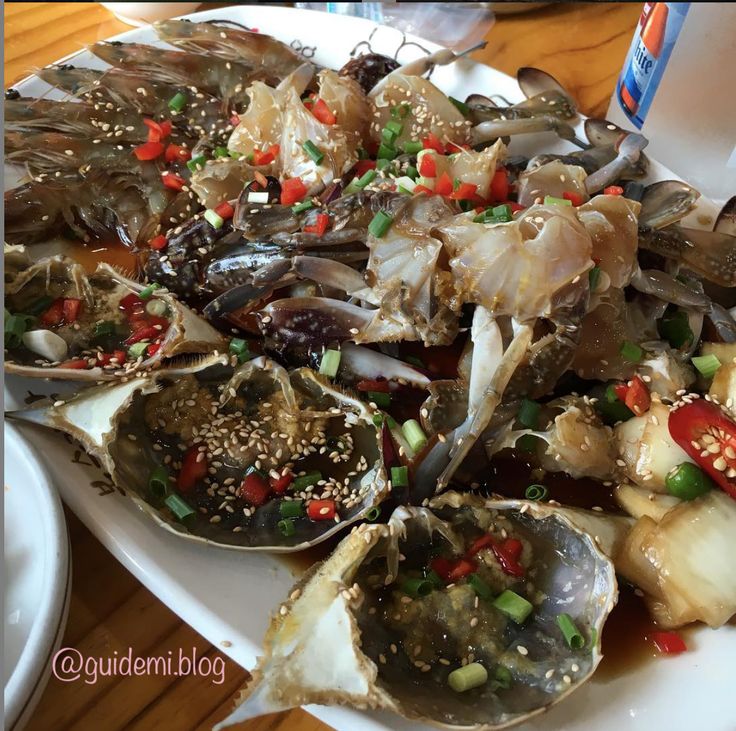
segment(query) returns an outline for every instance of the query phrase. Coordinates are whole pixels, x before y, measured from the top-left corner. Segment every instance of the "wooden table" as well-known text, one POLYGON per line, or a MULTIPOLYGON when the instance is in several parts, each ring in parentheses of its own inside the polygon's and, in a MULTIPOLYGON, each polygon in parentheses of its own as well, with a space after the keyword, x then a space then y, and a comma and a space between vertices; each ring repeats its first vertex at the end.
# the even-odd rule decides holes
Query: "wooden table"
MULTIPOLYGON (((553 74, 575 96, 584 114, 604 115, 642 6, 635 3, 557 4, 523 14, 500 17, 488 35, 488 45, 476 58, 512 75, 522 65, 538 66, 553 74)), ((92 686, 82 682, 64 683, 52 678, 30 723, 27 731, 116 731, 120 729, 183 731, 208 729, 229 712, 236 690, 246 682, 247 673, 227 659, 224 684, 215 686, 208 678, 135 677, 103 678, 92 686)), ((73 557, 73 593, 63 646, 72 646, 89 655, 104 656, 132 647, 136 656, 164 655, 169 649, 197 647, 198 654, 223 655, 176 616, 124 569, 72 514, 68 513, 73 557)), ((85 44, 130 29, 101 6, 93 3, 9 3, 5 4, 5 83, 7 87, 34 69, 80 49, 85 44)), ((329 728, 300 709, 259 719, 242 725, 242 731, 325 731, 329 728)))

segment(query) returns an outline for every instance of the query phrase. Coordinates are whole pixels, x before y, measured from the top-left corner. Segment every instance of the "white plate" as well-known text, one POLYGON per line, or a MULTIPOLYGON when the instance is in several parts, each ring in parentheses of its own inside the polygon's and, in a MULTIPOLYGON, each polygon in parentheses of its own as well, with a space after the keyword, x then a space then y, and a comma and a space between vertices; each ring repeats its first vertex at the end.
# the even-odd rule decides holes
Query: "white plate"
POLYGON ((40 697, 50 673, 50 659, 57 648, 65 625, 69 591, 70 571, 68 540, 62 505, 56 490, 52 487, 38 457, 15 428, 6 425, 5 434, 4 514, 4 646, 3 651, 5 727, 20 729, 40 697))
MULTIPOLYGON (((51 465, 64 499, 101 541, 157 596, 215 645, 247 669, 254 666, 270 614, 286 595, 294 577, 287 563, 270 555, 240 553, 192 544, 160 529, 105 479, 80 450, 61 436, 25 427, 51 465)), ((607 683, 593 681, 542 718, 522 727, 528 731, 652 731, 665 728, 669 731, 734 731, 736 700, 731 673, 736 652, 736 626, 730 625, 715 632, 702 628, 691 642, 693 650, 678 657, 654 662, 607 683)), ((274 35, 323 65, 339 68, 357 45, 369 41, 372 49, 406 61, 422 53, 416 43, 404 44, 402 33, 361 19, 281 8, 240 6, 194 14, 192 20, 226 17, 274 35)), ((512 100, 521 98, 515 80, 493 69, 464 60, 454 66, 438 68, 432 78, 445 91, 460 98, 472 92, 503 95, 512 100)), ((310 706, 307 710, 341 731, 418 731, 422 727, 387 714, 310 706)), ((13 379, 9 384, 11 402, 21 405, 30 393, 62 392, 62 386, 13 379)), ((550 136, 528 136, 521 146, 546 151, 568 149, 550 136)), ((116 37, 124 41, 155 42, 153 31, 140 28, 116 37)), ((39 95, 47 90, 46 84, 31 78, 16 87, 25 95, 39 95)), ((102 65, 84 51, 74 58, 79 65, 102 65)), ((674 177, 665 168, 653 165, 654 177, 674 177)), ((412 39, 426 49, 434 50, 432 43, 412 39)))

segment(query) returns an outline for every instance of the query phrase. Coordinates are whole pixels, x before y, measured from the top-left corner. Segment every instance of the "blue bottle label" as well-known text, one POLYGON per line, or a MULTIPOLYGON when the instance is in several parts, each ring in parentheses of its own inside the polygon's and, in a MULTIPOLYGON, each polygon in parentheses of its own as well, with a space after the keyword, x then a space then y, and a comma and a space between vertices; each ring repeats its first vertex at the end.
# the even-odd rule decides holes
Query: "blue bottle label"
POLYGON ((628 53, 616 89, 616 95, 622 111, 638 129, 642 127, 663 75, 678 36, 684 23, 690 5, 689 1, 672 3, 653 3, 645 20, 637 29, 628 53))

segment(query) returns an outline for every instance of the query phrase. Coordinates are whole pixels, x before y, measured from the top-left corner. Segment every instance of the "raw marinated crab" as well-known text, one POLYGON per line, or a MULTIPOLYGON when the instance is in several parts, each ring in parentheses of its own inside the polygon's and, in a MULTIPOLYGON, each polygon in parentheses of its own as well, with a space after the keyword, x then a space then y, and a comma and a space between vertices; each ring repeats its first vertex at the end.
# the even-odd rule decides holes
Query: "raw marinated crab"
POLYGON ((445 728, 502 728, 532 717, 564 698, 589 678, 600 660, 600 632, 617 598, 614 565, 564 511, 534 503, 490 500, 450 492, 434 500, 429 508, 397 508, 386 525, 361 525, 342 541, 329 558, 300 581, 273 620, 265 641, 266 651, 232 715, 215 728, 220 729, 255 716, 313 702, 386 709, 445 728))
MULTIPOLYGON (((13 414, 76 436, 145 511, 178 535, 228 548, 296 552, 353 526, 334 553, 299 583, 272 623, 263 662, 229 722, 305 703, 341 703, 385 709, 453 728, 499 728, 523 721, 566 696, 588 678, 600 660, 600 632, 618 593, 612 567, 640 591, 655 623, 668 631, 697 620, 718 627, 736 613, 733 518, 736 490, 736 195, 716 214, 691 186, 678 180, 653 180, 645 137, 600 119, 580 120, 574 100, 556 80, 539 69, 523 68, 516 77, 525 100, 515 104, 484 89, 461 100, 449 97, 427 77, 435 66, 454 63, 463 53, 440 50, 404 64, 373 52, 352 58, 338 71, 313 67, 275 38, 223 25, 172 20, 154 26, 171 50, 118 42, 94 44, 91 51, 112 66, 105 70, 52 66, 37 74, 69 97, 61 101, 7 95, 5 136, 8 159, 30 176, 5 197, 7 241, 27 247, 6 250, 6 369, 9 373, 104 382, 51 405, 13 414), (69 256, 28 257, 55 237, 68 235, 87 244, 116 238, 136 256, 141 283, 104 265, 89 274, 69 256), (555 144, 554 153, 528 147, 541 134, 555 144)), ((683 651, 683 640, 671 634, 662 652, 683 651)))

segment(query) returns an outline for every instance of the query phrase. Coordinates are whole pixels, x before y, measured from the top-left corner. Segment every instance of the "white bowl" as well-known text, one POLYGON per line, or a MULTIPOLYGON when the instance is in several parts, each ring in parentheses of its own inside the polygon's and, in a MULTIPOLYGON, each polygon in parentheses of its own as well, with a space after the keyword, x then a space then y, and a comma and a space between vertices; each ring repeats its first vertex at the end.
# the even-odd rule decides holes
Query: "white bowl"
POLYGON ((133 26, 144 26, 154 22, 190 13, 197 9, 201 3, 195 2, 114 2, 108 3, 103 1, 102 5, 109 10, 121 21, 133 26))

